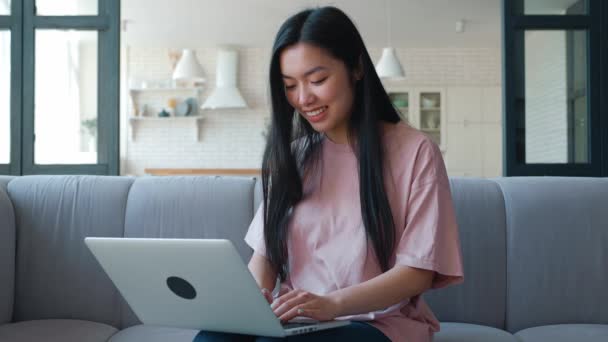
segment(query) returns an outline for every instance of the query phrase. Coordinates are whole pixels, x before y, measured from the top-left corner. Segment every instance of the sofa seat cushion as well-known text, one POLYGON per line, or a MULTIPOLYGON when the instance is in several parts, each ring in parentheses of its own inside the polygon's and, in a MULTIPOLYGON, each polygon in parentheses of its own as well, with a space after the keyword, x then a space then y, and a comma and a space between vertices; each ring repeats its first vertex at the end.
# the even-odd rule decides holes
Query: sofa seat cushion
POLYGON ((198 333, 200 331, 197 330, 174 328, 146 325, 136 325, 123 330, 112 336, 109 342, 135 342, 139 341, 152 342, 164 342, 168 341, 175 342, 192 342, 194 338, 198 333))
POLYGON ((434 335, 434 342, 520 342, 517 338, 506 331, 491 327, 464 323, 445 323, 441 322, 440 331, 434 335))
POLYGON ((530 328, 519 331, 515 335, 523 342, 542 342, 546 341, 557 342, 568 342, 572 341, 581 342, 603 342, 608 341, 608 325, 592 324, 562 324, 558 325, 550 325, 530 328))
POLYGON ((0 325, 0 341, 25 342, 43 341, 48 342, 105 342, 118 331, 116 328, 105 324, 88 321, 76 320, 67 320, 50 319, 46 320, 39 320, 25 321, 3 325, 0 325))

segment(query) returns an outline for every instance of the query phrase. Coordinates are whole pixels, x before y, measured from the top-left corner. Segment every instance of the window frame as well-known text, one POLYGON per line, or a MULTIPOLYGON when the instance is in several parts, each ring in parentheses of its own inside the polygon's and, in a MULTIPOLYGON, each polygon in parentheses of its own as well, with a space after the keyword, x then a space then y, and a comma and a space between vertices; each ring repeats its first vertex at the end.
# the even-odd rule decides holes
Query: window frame
POLYGON ((0 16, 0 28, 4 28, 9 22, 11 33, 11 159, 9 165, 0 165, 0 174, 22 175, 39 174, 82 174, 119 175, 119 135, 120 129, 119 112, 120 88, 120 0, 98 0, 98 15, 70 16, 36 16, 35 0, 11 1, 11 16, 0 16), (74 164, 40 165, 34 163, 35 131, 34 95, 35 87, 35 29, 55 29, 98 30, 97 94, 98 146, 98 160, 104 160, 108 162, 93 164, 74 164))
POLYGON ((605 69, 608 64, 601 59, 601 53, 606 50, 601 38, 603 34, 600 30, 606 8, 602 1, 588 0, 588 15, 518 15, 514 13, 523 13, 522 8, 524 0, 503 0, 503 77, 505 86, 503 87, 504 145, 503 163, 505 176, 584 176, 588 177, 608 175, 606 156, 608 149, 607 141, 605 136, 607 132, 605 111, 607 99, 600 99, 607 76, 605 69), (587 30, 587 104, 589 119, 588 152, 589 162, 584 164, 568 163, 525 163, 517 160, 517 149, 526 147, 518 144, 526 138, 518 139, 518 135, 525 131, 517 127, 525 127, 525 105, 516 102, 518 97, 525 98, 525 83, 521 76, 525 76, 524 51, 517 45, 518 39, 522 41, 525 30, 587 30))

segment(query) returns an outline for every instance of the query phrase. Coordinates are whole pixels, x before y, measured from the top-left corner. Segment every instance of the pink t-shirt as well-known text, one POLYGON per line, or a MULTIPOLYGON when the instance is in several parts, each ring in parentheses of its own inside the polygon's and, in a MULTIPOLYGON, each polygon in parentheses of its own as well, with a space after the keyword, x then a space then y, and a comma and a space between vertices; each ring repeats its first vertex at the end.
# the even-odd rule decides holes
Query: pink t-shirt
MULTIPOLYGON (((320 295, 364 282, 382 273, 371 243, 368 239, 362 222, 359 196, 358 165, 356 157, 348 144, 337 144, 326 138, 322 142, 321 160, 315 172, 305 175, 303 184, 304 196, 294 209, 289 225, 288 251, 290 272, 282 288, 301 289, 320 295)), ((432 287, 437 288, 460 282, 464 279, 458 231, 447 174, 439 149, 427 136, 403 123, 383 125, 382 131, 385 159, 385 187, 395 223, 397 244, 391 265, 403 265, 436 271, 432 287)), ((434 332, 439 331, 439 323, 422 298, 417 296, 380 311, 340 318, 369 321, 393 341, 430 342, 434 332)), ((259 254, 266 255, 263 233, 263 212, 260 205, 244 240, 259 254)))

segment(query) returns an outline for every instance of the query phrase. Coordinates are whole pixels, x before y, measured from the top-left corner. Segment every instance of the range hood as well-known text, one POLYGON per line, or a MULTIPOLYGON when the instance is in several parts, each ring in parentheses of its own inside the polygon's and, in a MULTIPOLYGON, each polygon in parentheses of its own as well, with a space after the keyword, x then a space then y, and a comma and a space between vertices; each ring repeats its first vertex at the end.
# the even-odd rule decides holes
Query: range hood
POLYGON ((246 108, 247 105, 240 92, 237 87, 238 55, 236 50, 223 48, 218 51, 216 67, 216 87, 208 98, 200 108, 204 109, 235 108, 246 108))

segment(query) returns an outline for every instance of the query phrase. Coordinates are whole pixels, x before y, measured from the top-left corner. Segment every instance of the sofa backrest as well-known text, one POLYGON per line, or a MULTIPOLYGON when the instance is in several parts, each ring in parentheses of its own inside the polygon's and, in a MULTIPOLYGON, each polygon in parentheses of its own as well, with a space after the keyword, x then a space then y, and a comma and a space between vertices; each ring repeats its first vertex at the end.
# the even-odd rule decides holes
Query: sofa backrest
POLYGON ((118 237, 123 236, 126 203, 129 190, 134 179, 125 177, 71 176, 26 176, 14 179, 8 185, 8 192, 14 205, 18 230, 16 273, 16 297, 14 311, 14 321, 51 318, 69 318, 95 321, 117 326, 119 322, 119 295, 82 240, 87 236, 99 236, 118 237))
POLYGON ((450 183, 454 205, 458 223, 464 267, 465 279, 464 283, 442 289, 429 291, 423 296, 440 321, 473 323, 504 329, 505 317, 506 289, 506 242, 505 209, 501 190, 495 182, 489 180, 466 178, 451 178, 450 183))
POLYGON ((567 323, 595 323, 608 324, 608 178, 596 178, 518 177, 498 179, 505 198, 507 233, 507 307, 506 328, 512 332, 539 325, 567 323))
POLYGON ((11 179, 11 177, 0 176, 0 325, 11 321, 12 319, 14 296, 15 262, 16 238, 16 233, 14 211, 12 203, 6 191, 6 186, 11 179))
MULTIPOLYGON (((255 182, 254 178, 236 177, 176 176, 172 177, 146 177, 137 179, 131 188, 127 205, 124 237, 171 238, 220 238, 232 240, 244 262, 248 262, 253 252, 243 240, 254 214, 254 188, 255 182)), ((140 323, 128 306, 123 303, 121 323, 122 328, 140 323)))

